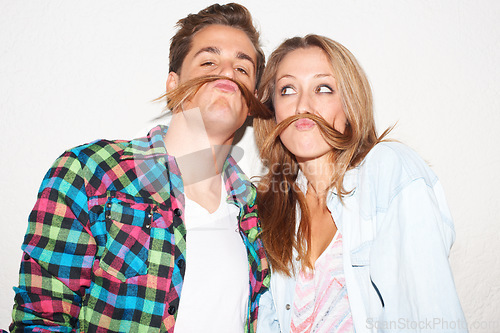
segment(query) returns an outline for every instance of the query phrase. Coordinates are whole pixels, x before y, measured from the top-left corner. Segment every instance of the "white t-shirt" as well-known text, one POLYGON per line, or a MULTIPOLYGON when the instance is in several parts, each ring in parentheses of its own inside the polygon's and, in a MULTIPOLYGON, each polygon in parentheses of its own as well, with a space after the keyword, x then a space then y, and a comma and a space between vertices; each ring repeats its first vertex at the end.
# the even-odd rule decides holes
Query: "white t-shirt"
POLYGON ((226 202, 227 193, 222 182, 221 197, 220 204, 217 210, 211 214, 200 205, 186 197, 185 211, 186 239, 186 269, 177 319, 175 325, 175 333, 185 333, 200 332, 235 333, 244 332, 249 294, 249 276, 248 259, 246 249, 238 230, 238 221, 239 207, 226 202))

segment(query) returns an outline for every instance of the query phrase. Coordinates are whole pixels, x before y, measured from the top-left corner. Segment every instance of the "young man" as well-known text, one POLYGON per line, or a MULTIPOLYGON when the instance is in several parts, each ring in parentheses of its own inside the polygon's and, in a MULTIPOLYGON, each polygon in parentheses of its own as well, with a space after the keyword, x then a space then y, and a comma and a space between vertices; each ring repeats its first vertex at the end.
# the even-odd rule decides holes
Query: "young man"
POLYGON ((170 71, 167 81, 167 97, 170 103, 177 98, 182 101, 171 108, 174 114, 170 128, 159 126, 151 130, 147 137, 126 141, 101 140, 68 150, 54 164, 43 181, 36 204, 30 216, 28 230, 24 241, 19 286, 16 290, 11 331, 112 332, 175 332, 218 332, 254 332, 260 295, 267 290, 269 280, 267 263, 260 238, 255 205, 255 190, 228 153, 236 130, 243 125, 249 111, 249 97, 254 91, 264 64, 264 58, 250 14, 244 7, 236 4, 211 6, 178 22, 179 30, 172 39, 170 51, 170 71), (209 75, 223 75, 206 81, 199 81, 209 75))

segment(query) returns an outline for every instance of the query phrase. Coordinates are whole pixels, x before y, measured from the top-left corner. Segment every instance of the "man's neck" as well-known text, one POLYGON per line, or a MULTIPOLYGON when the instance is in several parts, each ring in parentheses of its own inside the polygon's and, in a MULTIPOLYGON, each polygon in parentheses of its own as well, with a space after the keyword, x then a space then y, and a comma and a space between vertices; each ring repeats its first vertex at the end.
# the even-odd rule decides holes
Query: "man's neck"
MULTIPOLYGON (((168 154, 175 157, 181 172, 187 176, 193 173, 205 173, 210 176, 214 176, 222 172, 222 168, 231 148, 233 134, 224 138, 220 138, 210 135, 205 126, 201 114, 197 109, 174 113, 168 130, 164 138, 164 141, 168 154)), ((184 178, 185 182, 190 180, 184 178)))
POLYGON ((220 202, 221 177, 222 169, 231 148, 232 138, 225 142, 221 139, 214 138, 209 135, 206 130, 200 113, 195 109, 177 113, 172 117, 172 121, 164 138, 165 146, 169 155, 174 156, 181 173, 184 185, 185 193, 189 198, 195 201, 210 212, 215 211, 220 202))

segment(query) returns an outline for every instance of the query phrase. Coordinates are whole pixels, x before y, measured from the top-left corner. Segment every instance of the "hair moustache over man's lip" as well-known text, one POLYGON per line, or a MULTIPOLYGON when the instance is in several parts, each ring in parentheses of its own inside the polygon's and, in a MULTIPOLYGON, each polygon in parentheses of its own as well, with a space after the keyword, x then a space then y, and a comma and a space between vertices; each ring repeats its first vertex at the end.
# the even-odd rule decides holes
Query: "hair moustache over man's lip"
POLYGON ((187 81, 181 84, 174 89, 166 93, 167 101, 167 107, 171 110, 173 110, 181 107, 184 102, 194 97, 194 96, 204 84, 219 80, 228 80, 235 83, 240 91, 248 106, 250 115, 261 118, 267 119, 273 117, 272 112, 262 103, 255 97, 254 93, 247 88, 244 84, 237 80, 225 76, 217 75, 208 75, 195 78, 187 81))
POLYGON ((214 81, 214 87, 226 93, 233 93, 237 91, 239 89, 237 84, 233 81, 228 79, 220 79, 222 80, 218 80, 214 81))

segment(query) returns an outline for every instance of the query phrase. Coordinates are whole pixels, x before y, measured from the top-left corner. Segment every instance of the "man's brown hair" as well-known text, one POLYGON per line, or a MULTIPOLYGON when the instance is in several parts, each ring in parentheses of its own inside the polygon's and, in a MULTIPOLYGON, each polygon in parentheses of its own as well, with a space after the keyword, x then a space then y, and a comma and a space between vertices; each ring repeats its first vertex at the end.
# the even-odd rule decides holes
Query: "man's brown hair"
POLYGON ((195 14, 190 14, 186 17, 178 21, 176 25, 179 29, 175 35, 171 39, 169 59, 169 71, 179 74, 184 60, 192 45, 192 39, 194 34, 207 26, 215 24, 229 26, 241 30, 246 33, 253 45, 257 53, 256 72, 256 86, 258 85, 265 65, 265 57, 260 45, 259 38, 259 33, 254 26, 250 12, 244 6, 234 3, 229 3, 224 5, 215 4, 208 7, 195 14))

